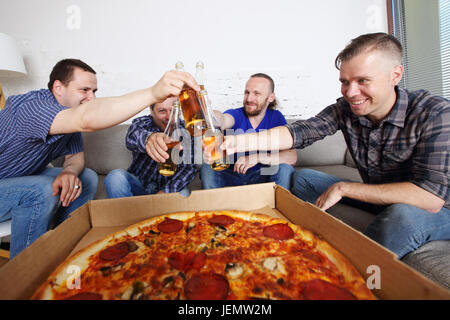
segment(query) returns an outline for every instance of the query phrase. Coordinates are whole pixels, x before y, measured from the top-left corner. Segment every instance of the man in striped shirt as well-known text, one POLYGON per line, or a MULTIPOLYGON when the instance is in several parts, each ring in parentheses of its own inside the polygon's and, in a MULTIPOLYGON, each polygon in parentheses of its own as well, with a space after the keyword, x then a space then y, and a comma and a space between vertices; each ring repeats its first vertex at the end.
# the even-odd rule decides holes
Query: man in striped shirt
POLYGON ((51 74, 48 89, 34 91, 21 95, 9 97, 4 108, 0 113, 0 222, 12 219, 10 257, 12 258, 28 246, 47 230, 54 217, 58 202, 62 204, 63 211, 57 223, 66 218, 74 210, 96 195, 98 179, 96 173, 89 169, 84 168, 83 146, 80 132, 99 130, 113 126, 127 120, 151 104, 162 101, 170 96, 177 96, 185 84, 200 90, 192 76, 183 72, 172 71, 165 74, 154 86, 118 97, 94 99, 97 88, 97 81, 95 71, 81 60, 65 59, 56 64, 51 74), (48 163, 60 156, 65 156, 63 168, 47 168, 48 163))
POLYGON ((349 150, 363 179, 363 183, 350 182, 313 170, 298 170, 294 176, 293 194, 326 210, 340 201, 362 207, 376 214, 376 218, 363 233, 394 252, 400 258, 429 241, 450 239, 450 205, 449 188, 450 148, 450 104, 448 100, 435 96, 423 90, 410 92, 397 86, 404 72, 401 64, 402 48, 397 39, 384 33, 361 35, 353 40, 337 57, 336 66, 340 72, 341 92, 343 96, 316 116, 307 120, 300 120, 290 125, 276 128, 252 137, 227 137, 222 147, 229 153, 260 149, 276 149, 303 148, 339 130, 343 132, 349 150), (269 145, 270 137, 278 137, 276 145, 269 145), (256 143, 245 145, 245 141, 256 141, 256 143))
POLYGON ((197 173, 197 168, 193 161, 193 148, 191 144, 191 139, 187 131, 183 138, 187 138, 188 147, 184 149, 183 159, 181 163, 177 164, 177 168, 175 174, 169 177, 164 176, 159 173, 158 166, 159 160, 155 157, 156 149, 163 148, 167 150, 164 131, 169 124, 172 107, 175 98, 168 98, 164 102, 155 104, 150 106, 150 115, 144 116, 134 119, 127 133, 126 140, 126 146, 133 154, 133 160, 128 170, 116 169, 110 172, 106 177, 104 182, 106 191, 108 198, 116 198, 159 193, 167 193, 180 192, 181 195, 186 196, 190 194, 188 187, 189 183, 194 179, 197 173))

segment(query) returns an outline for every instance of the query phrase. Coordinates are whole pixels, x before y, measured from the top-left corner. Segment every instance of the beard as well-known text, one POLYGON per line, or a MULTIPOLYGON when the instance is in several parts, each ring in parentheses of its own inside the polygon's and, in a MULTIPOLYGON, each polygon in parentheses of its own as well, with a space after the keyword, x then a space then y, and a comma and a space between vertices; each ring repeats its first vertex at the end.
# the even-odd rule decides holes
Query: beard
MULTIPOLYGON (((244 110, 247 116, 256 116, 260 114, 265 108, 263 107, 268 105, 268 97, 265 101, 260 104, 256 105, 256 107, 253 111, 249 111, 247 107, 249 105, 246 101, 244 104, 244 110)), ((254 105, 256 104, 251 104, 254 105)))

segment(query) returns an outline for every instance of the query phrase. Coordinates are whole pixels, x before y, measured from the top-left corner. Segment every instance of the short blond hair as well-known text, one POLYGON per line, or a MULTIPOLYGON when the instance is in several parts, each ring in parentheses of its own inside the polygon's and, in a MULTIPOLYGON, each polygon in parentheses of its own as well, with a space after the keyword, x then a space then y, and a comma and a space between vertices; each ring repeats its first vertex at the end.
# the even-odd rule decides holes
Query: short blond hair
POLYGON ((338 55, 335 60, 335 67, 340 70, 341 63, 347 61, 361 53, 369 51, 376 50, 382 51, 390 55, 397 64, 401 64, 402 56, 402 48, 401 44, 398 39, 391 35, 384 33, 372 33, 368 34, 365 34, 351 40, 351 41, 338 55))

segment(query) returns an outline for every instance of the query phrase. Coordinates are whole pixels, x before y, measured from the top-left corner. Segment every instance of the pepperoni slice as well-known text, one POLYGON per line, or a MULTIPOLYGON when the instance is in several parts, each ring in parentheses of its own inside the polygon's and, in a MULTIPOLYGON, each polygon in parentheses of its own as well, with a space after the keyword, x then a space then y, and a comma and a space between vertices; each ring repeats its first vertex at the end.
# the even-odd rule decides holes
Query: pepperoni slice
POLYGON ((309 281, 305 286, 303 290, 303 295, 305 299, 310 300, 356 300, 356 297, 350 292, 347 289, 339 287, 333 284, 323 280, 319 279, 314 279, 316 280, 309 281))
POLYGON ((174 252, 169 256, 168 261, 169 265, 178 270, 183 271, 184 269, 184 256, 182 253, 178 252, 174 252))
POLYGON ((184 291, 188 299, 193 300, 223 300, 227 298, 229 291, 229 285, 227 279, 223 275, 212 273, 198 273, 188 280, 185 286, 184 291))
POLYGON ((264 236, 272 238, 281 241, 290 239, 294 237, 294 233, 293 231, 287 224, 279 223, 280 224, 275 224, 264 228, 263 231, 264 236))
POLYGON ((169 256, 168 261, 171 266, 176 269, 182 271, 186 271, 190 269, 194 269, 199 270, 206 264, 207 255, 202 252, 196 253, 192 251, 185 254, 185 255, 179 252, 174 252, 169 256))
POLYGON ((83 292, 69 297, 64 300, 102 300, 102 295, 97 293, 87 292, 83 292))
POLYGON ((128 254, 130 250, 130 248, 127 242, 122 242, 103 250, 103 251, 100 252, 100 257, 102 260, 106 260, 108 261, 120 259, 128 254))
POLYGON ((226 215, 215 215, 209 219, 208 220, 209 223, 215 225, 226 226, 235 222, 236 221, 232 218, 226 215))
POLYGON ((194 269, 199 270, 206 264, 206 261, 207 257, 205 253, 201 252, 195 254, 191 260, 190 259, 189 267, 194 269))
POLYGON ((183 225, 183 222, 179 220, 174 219, 166 218, 163 222, 159 223, 157 227, 159 231, 163 232, 164 233, 170 233, 177 232, 182 229, 183 225))

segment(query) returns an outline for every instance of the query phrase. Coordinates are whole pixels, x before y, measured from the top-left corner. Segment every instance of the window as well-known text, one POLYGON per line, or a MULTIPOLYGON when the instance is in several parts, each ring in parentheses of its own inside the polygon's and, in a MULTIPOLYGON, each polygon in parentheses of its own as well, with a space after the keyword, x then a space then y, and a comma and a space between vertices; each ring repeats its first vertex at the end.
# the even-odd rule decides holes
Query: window
POLYGON ((403 55, 404 75, 400 86, 410 90, 424 89, 429 90, 432 94, 442 96, 450 100, 450 0, 387 0, 390 25, 389 25, 391 33, 399 39, 402 44, 404 51, 403 55))

